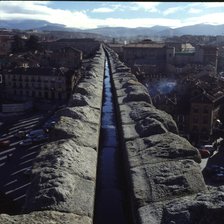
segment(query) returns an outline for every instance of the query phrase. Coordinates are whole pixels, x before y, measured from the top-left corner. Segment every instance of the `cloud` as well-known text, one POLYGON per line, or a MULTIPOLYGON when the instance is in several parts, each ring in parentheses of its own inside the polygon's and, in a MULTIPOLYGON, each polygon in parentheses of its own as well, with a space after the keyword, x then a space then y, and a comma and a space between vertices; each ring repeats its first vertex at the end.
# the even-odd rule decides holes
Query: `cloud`
MULTIPOLYGON (((149 27, 157 25, 168 26, 173 28, 201 23, 218 24, 223 24, 224 12, 216 13, 210 11, 206 14, 207 9, 203 11, 204 15, 196 16, 196 12, 202 11, 206 7, 205 3, 191 3, 181 8, 178 6, 169 8, 162 13, 168 15, 174 12, 182 9, 184 20, 179 17, 175 19, 161 18, 160 17, 154 18, 147 16, 144 18, 117 18, 115 13, 113 18, 104 18, 100 19, 96 18, 91 18, 89 12, 94 11, 100 13, 112 12, 122 11, 132 13, 136 10, 139 10, 139 15, 142 16, 141 12, 145 11, 148 12, 159 12, 159 6, 163 3, 153 2, 136 2, 109 4, 101 5, 101 7, 91 10, 86 7, 86 11, 82 10, 51 8, 51 2, 14 1, 0 1, 0 11, 1 19, 26 19, 45 20, 52 23, 57 23, 65 25, 68 27, 74 27, 82 29, 102 27, 103 26, 109 26, 113 27, 122 26, 131 28, 140 27, 149 27), (194 13, 195 17, 189 16, 188 11, 192 14, 194 13)), ((77 5, 82 3, 78 2, 77 5)), ((124 16, 127 16, 124 12, 124 16)), ((156 14, 158 17, 159 13, 156 14)))
POLYGON ((97 8, 92 10, 93 13, 105 13, 112 12, 116 9, 111 8, 101 7, 102 8, 97 8))
POLYGON ((136 11, 141 9, 142 11, 142 9, 146 11, 153 12, 157 12, 159 11, 157 7, 162 3, 159 2, 137 2, 135 3, 131 3, 130 10, 136 11))
POLYGON ((203 10, 202 9, 190 8, 189 7, 188 13, 193 14, 197 14, 202 12, 203 10))
POLYGON ((173 7, 169 8, 167 10, 163 11, 163 13, 165 16, 168 15, 172 14, 182 9, 182 7, 173 7))
POLYGON ((198 24, 202 24, 202 23, 204 24, 219 25, 223 24, 224 12, 222 13, 210 13, 199 16, 194 17, 190 17, 188 18, 182 23, 183 25, 184 26, 198 24))
POLYGON ((142 27, 151 27, 157 25, 175 27, 179 27, 181 24, 179 20, 173 19, 155 18, 135 18, 131 19, 113 18, 108 18, 104 20, 97 21, 95 22, 99 22, 101 27, 102 26, 104 25, 106 26, 110 25, 110 27, 116 27, 120 26, 121 23, 123 27, 134 28, 141 26, 142 27))
POLYGON ((200 3, 202 4, 207 8, 217 8, 224 7, 224 3, 222 2, 209 2, 205 3, 200 3))

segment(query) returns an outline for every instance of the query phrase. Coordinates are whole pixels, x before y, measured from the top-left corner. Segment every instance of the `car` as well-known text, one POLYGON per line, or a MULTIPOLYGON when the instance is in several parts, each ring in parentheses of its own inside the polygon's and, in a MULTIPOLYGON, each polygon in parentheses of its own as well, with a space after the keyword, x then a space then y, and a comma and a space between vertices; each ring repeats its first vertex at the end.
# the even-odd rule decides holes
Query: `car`
POLYGON ((48 135, 44 134, 40 134, 42 135, 34 136, 36 137, 32 138, 33 142, 43 142, 48 140, 49 139, 48 135))
POLYGON ((20 130, 22 131, 18 131, 15 135, 15 137, 22 138, 24 138, 26 136, 27 132, 20 130))
POLYGON ((216 182, 220 182, 223 183, 224 181, 224 172, 220 172, 216 173, 213 177, 212 175, 212 181, 216 182))
POLYGON ((204 171, 203 171, 206 176, 214 176, 219 173, 224 173, 224 167, 217 165, 212 165, 205 167, 204 171))
POLYGON ((56 121, 49 121, 51 122, 46 122, 43 126, 44 129, 48 130, 52 128, 56 125, 56 121))
POLYGON ((216 149, 212 146, 214 145, 204 145, 203 148, 211 152, 214 152, 215 150, 216 149))
POLYGON ((31 138, 27 138, 23 140, 18 144, 21 146, 29 146, 33 144, 33 142, 31 138))
POLYGON ((44 129, 38 129, 30 131, 27 135, 26 133, 26 137, 28 138, 32 138, 30 139, 37 137, 38 135, 42 135, 46 133, 45 132, 44 129))
POLYGON ((209 152, 211 156, 215 151, 216 150, 213 145, 209 144, 211 145, 208 144, 206 145, 204 145, 200 146, 199 151, 204 150, 210 151, 209 152))
POLYGON ((23 173, 25 176, 30 176, 32 173, 32 169, 30 168, 26 168, 23 173))
POLYGON ((3 140, 1 141, 0 142, 0 149, 5 149, 9 148, 10 144, 10 140, 3 140))
POLYGON ((199 149, 199 150, 201 157, 202 158, 206 158, 210 157, 211 154, 209 150, 203 149, 199 149))

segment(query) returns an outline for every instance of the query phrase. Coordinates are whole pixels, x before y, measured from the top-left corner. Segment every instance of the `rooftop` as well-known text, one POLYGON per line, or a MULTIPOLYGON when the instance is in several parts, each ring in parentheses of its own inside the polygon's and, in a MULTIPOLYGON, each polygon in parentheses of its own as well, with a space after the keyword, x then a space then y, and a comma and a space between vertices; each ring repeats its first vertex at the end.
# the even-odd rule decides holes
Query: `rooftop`
POLYGON ((144 44, 140 43, 136 43, 134 44, 129 44, 124 46, 124 48, 164 48, 165 46, 165 44, 161 43, 152 43, 148 44, 150 43, 144 44))

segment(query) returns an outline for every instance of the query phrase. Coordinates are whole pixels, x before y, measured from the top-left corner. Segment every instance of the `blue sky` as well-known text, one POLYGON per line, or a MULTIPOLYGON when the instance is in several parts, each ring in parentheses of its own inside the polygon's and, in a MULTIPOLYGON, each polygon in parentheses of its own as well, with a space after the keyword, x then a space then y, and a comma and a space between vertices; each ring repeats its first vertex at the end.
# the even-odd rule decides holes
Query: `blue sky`
POLYGON ((224 2, 218 2, 149 2, 110 2, 106 1, 102 2, 92 1, 75 1, 71 2, 61 1, 38 1, 0 1, 0 20, 22 19, 39 19, 48 21, 54 23, 58 23, 66 25, 68 27, 73 27, 82 29, 102 27, 110 26, 113 27, 118 27, 120 26, 133 28, 138 27, 151 27, 156 25, 167 26, 174 28, 178 27, 203 23, 217 25, 224 24, 224 2))

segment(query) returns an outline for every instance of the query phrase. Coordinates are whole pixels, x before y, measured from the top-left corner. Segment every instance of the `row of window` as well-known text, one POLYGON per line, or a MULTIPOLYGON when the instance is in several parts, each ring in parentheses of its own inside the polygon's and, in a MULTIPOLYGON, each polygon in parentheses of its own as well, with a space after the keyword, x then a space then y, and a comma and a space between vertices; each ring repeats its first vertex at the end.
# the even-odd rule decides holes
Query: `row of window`
POLYGON ((44 77, 44 76, 42 77, 38 76, 37 78, 25 76, 21 77, 23 76, 14 75, 8 76, 10 75, 5 75, 5 79, 7 80, 20 81, 24 81, 28 82, 28 81, 33 82, 37 81, 36 82, 50 81, 48 82, 53 81, 51 82, 59 81, 63 80, 62 77, 44 77))
MULTIPOLYGON (((201 119, 202 123, 203 124, 209 124, 209 117, 204 117, 201 119)), ((193 122, 194 124, 198 124, 200 119, 198 117, 194 117, 193 120, 193 122)))
POLYGON ((8 83, 9 88, 10 87, 17 88, 43 88, 50 89, 52 88, 61 89, 64 87, 60 84, 56 84, 52 85, 42 84, 42 85, 39 83, 25 83, 25 85, 21 83, 8 83))
POLYGON ((195 125, 193 125, 193 129, 192 130, 193 132, 197 132, 197 134, 200 130, 200 133, 204 133, 205 134, 209 133, 209 129, 206 127, 202 127, 199 131, 199 127, 195 125))
POLYGON ((61 92, 56 92, 58 93, 45 91, 44 92, 42 91, 31 91, 25 90, 27 91, 18 90, 14 90, 14 95, 19 96, 23 96, 34 97, 38 98, 53 99, 62 99, 62 95, 63 96, 61 92))
MULTIPOLYGON (((209 109, 206 107, 204 107, 202 111, 204 114, 208 114, 209 113, 209 109)), ((200 109, 198 108, 193 108, 193 113, 199 113, 200 109)))

